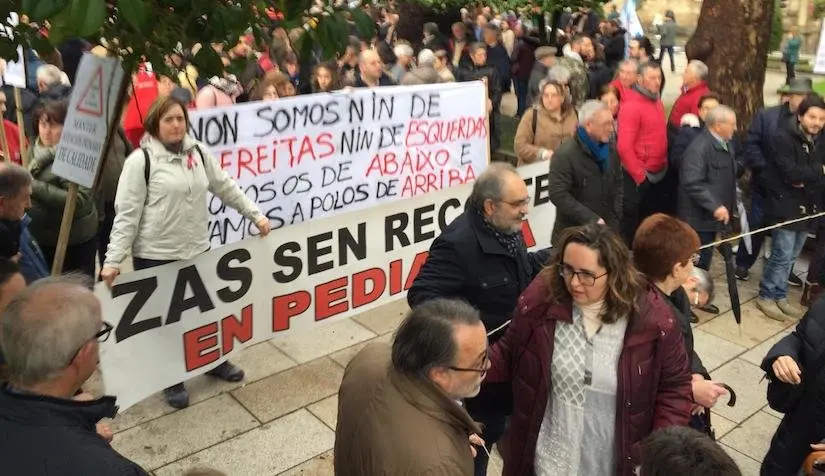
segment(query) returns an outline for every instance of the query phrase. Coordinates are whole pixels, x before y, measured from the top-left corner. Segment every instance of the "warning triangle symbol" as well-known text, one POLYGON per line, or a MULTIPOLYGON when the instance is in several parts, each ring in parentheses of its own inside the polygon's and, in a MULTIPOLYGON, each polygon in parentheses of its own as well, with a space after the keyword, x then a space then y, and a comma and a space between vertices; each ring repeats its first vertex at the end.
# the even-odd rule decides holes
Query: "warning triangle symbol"
POLYGON ((102 66, 98 66, 96 73, 93 75, 91 80, 86 87, 76 108, 78 111, 98 117, 103 117, 103 75, 102 66))

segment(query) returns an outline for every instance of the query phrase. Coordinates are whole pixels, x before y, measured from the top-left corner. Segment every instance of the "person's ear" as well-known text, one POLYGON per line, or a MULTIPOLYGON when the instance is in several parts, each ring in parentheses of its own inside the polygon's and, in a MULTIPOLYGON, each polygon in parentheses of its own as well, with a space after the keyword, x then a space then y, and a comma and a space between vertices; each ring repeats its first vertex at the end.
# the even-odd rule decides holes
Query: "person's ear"
POLYGON ((491 199, 486 199, 483 204, 483 208, 485 215, 491 215, 494 213, 495 209, 495 204, 493 200, 491 199))

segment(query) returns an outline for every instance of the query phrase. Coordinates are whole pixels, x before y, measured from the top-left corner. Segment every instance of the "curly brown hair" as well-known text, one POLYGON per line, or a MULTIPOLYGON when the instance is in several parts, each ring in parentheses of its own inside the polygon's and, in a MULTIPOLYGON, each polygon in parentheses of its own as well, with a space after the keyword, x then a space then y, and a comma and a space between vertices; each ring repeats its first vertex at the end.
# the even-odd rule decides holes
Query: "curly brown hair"
POLYGON ((631 258, 629 250, 620 237, 608 227, 594 223, 582 226, 569 228, 563 231, 559 241, 558 250, 553 255, 548 264, 541 272, 542 280, 548 284, 548 303, 572 304, 572 298, 565 281, 560 274, 565 248, 572 243, 577 243, 597 252, 600 265, 607 270, 607 293, 605 297, 605 311, 601 318, 604 323, 613 323, 623 317, 629 317, 631 324, 638 313, 647 285, 643 277, 637 270, 631 258))

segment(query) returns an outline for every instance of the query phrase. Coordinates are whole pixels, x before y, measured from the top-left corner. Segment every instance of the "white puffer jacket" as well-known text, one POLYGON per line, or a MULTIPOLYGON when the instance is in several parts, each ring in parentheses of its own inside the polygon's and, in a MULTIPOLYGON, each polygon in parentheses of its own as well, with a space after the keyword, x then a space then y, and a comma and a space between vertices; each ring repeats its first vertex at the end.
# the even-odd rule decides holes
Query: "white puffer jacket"
POLYGON ((209 249, 207 192, 211 192, 227 205, 252 221, 256 221, 263 216, 258 208, 242 191, 205 146, 187 135, 180 155, 167 150, 159 140, 147 135, 141 142, 141 148, 135 150, 126 159, 118 186, 115 201, 116 214, 104 266, 118 268, 130 250, 135 257, 156 260, 179 260, 191 258, 209 249), (147 190, 145 174, 145 158, 143 149, 148 150, 150 161, 150 173, 147 190))

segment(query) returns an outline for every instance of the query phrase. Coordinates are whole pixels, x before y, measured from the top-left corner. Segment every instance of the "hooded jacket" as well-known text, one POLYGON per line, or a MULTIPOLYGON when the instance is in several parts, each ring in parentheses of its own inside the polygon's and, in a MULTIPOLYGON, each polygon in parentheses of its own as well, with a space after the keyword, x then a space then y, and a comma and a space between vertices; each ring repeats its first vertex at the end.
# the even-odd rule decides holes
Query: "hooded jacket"
POLYGON ((172 153, 157 139, 147 135, 141 143, 141 148, 134 151, 127 157, 119 183, 115 200, 115 218, 104 266, 117 268, 131 250, 134 257, 156 260, 172 260, 189 259, 209 249, 210 245, 208 226, 207 192, 212 193, 227 205, 254 222, 263 216, 255 203, 251 201, 222 168, 219 161, 211 154, 206 146, 186 135, 180 153, 172 153), (145 162, 144 149, 148 152, 150 160, 150 173, 147 187, 145 175, 145 162))

